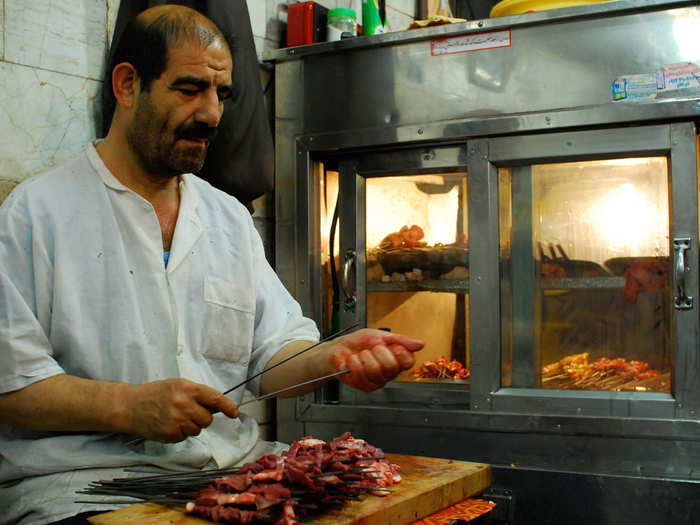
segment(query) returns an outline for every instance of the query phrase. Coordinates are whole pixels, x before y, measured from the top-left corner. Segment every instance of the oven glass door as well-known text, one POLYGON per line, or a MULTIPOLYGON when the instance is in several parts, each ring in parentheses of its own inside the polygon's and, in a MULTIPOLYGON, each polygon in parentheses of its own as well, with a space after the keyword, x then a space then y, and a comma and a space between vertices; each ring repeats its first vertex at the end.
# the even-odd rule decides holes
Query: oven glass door
POLYGON ((698 180, 694 126, 680 124, 499 138, 469 143, 470 205, 472 348, 472 408, 562 414, 676 416, 681 413, 694 416, 699 403, 696 379, 686 371, 689 365, 695 372, 697 350, 698 180), (483 356, 475 368, 476 346, 499 347, 499 352, 483 356), (484 286, 475 286, 481 277, 484 286))
POLYGON ((542 163, 499 169, 499 205, 502 211, 501 293, 503 342, 502 385, 551 389, 670 393, 673 362, 673 296, 670 281, 670 188, 667 156, 644 156, 568 162, 542 163))
POLYGON ((321 191, 322 228, 321 237, 324 292, 324 324, 333 331, 355 325, 403 334, 423 340, 426 347, 417 353, 414 367, 402 373, 386 387, 369 394, 360 393, 341 384, 338 395, 341 402, 363 402, 369 399, 378 403, 421 403, 440 392, 438 404, 468 406, 468 390, 470 378, 469 295, 468 182, 465 145, 459 144, 379 152, 355 153, 341 157, 334 165, 330 160, 321 179, 328 188, 330 199, 321 191), (325 270, 327 261, 335 260, 335 269, 325 270), (323 217, 336 215, 335 229, 333 221, 323 217), (334 208, 337 194, 337 214, 334 208))

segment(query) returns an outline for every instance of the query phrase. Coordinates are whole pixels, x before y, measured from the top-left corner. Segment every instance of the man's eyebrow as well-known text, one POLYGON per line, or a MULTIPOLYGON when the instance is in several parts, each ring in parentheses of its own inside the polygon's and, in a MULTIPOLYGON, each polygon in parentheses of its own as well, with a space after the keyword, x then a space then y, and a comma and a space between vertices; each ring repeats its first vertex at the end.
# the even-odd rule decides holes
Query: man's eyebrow
POLYGON ((210 82, 202 78, 193 76, 184 76, 176 79, 172 82, 171 87, 179 87, 183 85, 192 85, 202 89, 210 86, 210 82))
POLYGON ((217 90, 219 93, 223 92, 227 94, 227 95, 231 95, 233 92, 233 84, 225 84, 218 87, 217 90))

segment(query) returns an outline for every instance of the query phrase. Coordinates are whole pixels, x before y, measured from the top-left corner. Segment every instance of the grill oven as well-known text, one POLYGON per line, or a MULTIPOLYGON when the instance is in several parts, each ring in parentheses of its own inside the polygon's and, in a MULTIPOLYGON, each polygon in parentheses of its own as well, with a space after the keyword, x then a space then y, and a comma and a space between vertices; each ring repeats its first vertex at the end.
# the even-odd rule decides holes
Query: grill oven
POLYGON ((698 295, 698 92, 676 92, 673 97, 613 103, 609 85, 619 75, 655 71, 668 64, 700 61, 700 48, 694 28, 700 27, 700 10, 695 2, 625 0, 275 51, 276 86, 276 266, 280 277, 325 334, 355 324, 405 333, 427 341, 415 368, 380 390, 366 395, 335 383, 309 396, 277 402, 278 439, 289 440, 311 434, 324 439, 348 430, 391 452, 480 461, 494 465, 494 483, 513 490, 517 523, 575 522, 632 523, 690 522, 699 505, 694 495, 700 465, 700 382, 698 295), (506 44, 461 52, 435 52, 463 35, 492 35, 482 40, 506 44))

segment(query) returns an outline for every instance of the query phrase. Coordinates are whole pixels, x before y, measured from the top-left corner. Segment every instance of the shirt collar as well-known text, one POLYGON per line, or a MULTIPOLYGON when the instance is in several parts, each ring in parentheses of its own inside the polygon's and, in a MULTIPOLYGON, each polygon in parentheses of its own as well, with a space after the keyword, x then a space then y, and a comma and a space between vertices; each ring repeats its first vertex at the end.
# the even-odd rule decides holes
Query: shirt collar
POLYGON ((95 171, 102 180, 105 185, 113 189, 121 191, 131 191, 125 185, 118 181, 106 166, 97 152, 95 146, 102 140, 96 140, 96 141, 88 143, 86 154, 89 161, 95 171))
MULTIPOLYGON (((134 193, 132 190, 120 182, 111 172, 104 163, 97 151, 95 147, 102 139, 98 139, 93 142, 88 143, 86 151, 87 157, 94 170, 106 186, 116 190, 134 193)), ((198 196, 193 179, 194 175, 187 173, 180 176, 179 188, 181 200, 181 204, 180 213, 182 213, 184 203, 187 213, 194 213, 198 202, 198 196)))

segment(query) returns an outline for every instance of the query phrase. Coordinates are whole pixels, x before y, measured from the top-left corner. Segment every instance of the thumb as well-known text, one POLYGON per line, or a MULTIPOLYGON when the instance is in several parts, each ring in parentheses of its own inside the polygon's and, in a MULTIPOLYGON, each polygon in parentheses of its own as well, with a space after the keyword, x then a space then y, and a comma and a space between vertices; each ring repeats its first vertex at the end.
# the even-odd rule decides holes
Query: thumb
POLYGON ((415 352, 421 350, 425 345, 424 341, 412 338, 407 336, 396 334, 392 334, 386 336, 384 340, 386 345, 396 346, 397 345, 404 347, 404 349, 411 352, 415 352))
POLYGON ((231 418, 239 418, 239 410, 237 405, 231 400, 228 397, 221 395, 219 399, 215 403, 213 407, 227 416, 231 418))
POLYGON ((210 390, 203 392, 202 395, 198 396, 197 401, 208 409, 213 414, 218 412, 222 412, 229 417, 234 418, 239 418, 239 413, 238 406, 230 399, 217 390, 211 389, 210 390))

